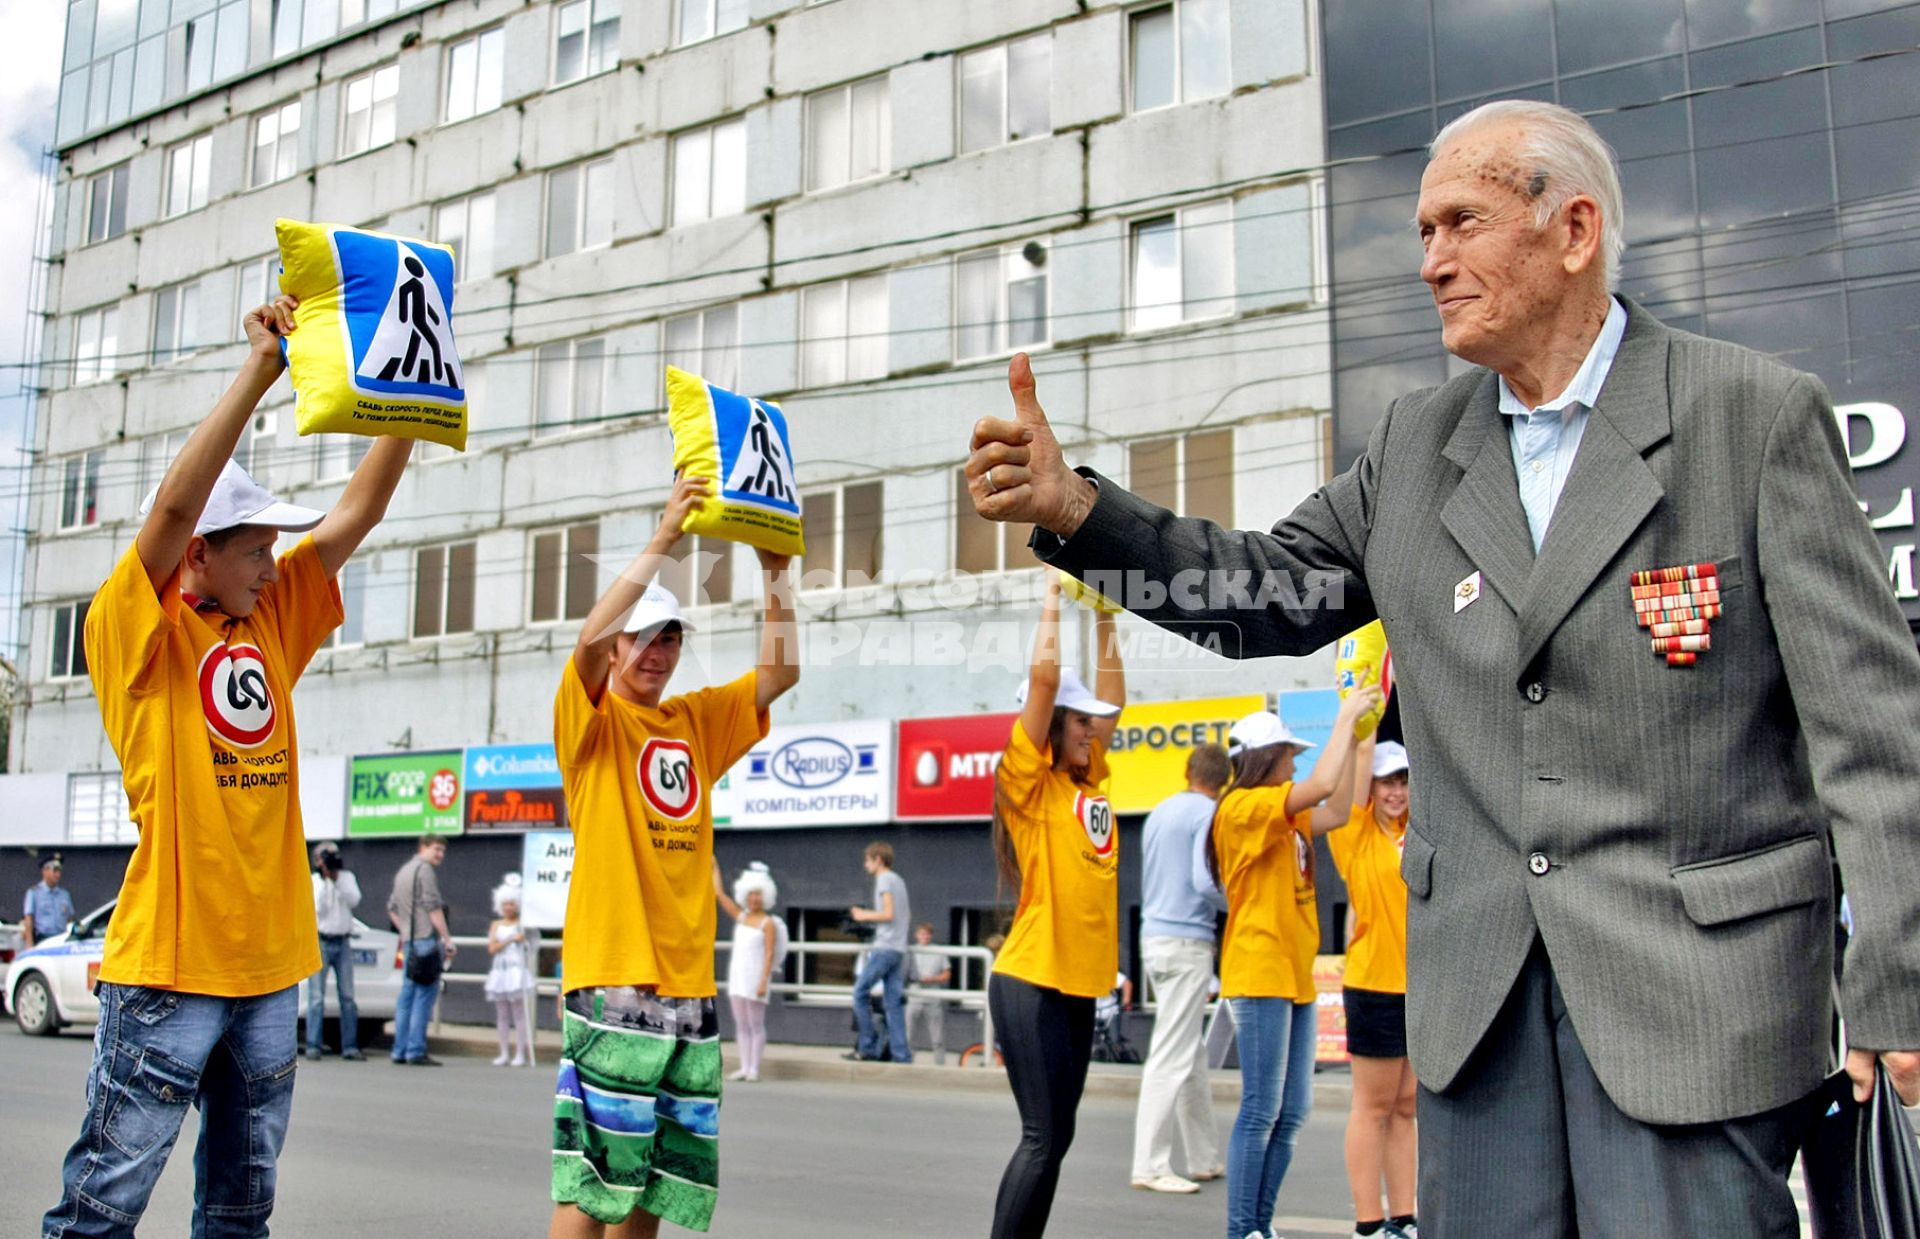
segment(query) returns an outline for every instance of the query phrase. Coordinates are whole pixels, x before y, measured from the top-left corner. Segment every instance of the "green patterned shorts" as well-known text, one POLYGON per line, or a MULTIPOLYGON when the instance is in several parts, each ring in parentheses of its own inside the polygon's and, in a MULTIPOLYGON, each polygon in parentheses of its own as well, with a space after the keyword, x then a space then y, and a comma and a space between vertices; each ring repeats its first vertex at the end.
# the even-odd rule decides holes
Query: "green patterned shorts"
POLYGON ((609 1225, 619 1224, 637 1207, 686 1229, 707 1231, 717 1198, 718 1122, 722 1063, 713 998, 666 998, 633 986, 582 989, 567 994, 561 1060, 555 1094, 551 1197, 609 1225))

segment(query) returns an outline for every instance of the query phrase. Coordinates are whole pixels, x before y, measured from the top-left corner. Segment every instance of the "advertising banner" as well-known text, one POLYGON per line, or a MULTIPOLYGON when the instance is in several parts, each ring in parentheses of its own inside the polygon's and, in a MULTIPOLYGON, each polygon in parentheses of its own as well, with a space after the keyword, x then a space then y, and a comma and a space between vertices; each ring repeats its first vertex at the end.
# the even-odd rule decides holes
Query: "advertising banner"
POLYGON ((463 833, 463 808, 461 803, 462 751, 452 750, 357 756, 352 759, 347 820, 349 837, 463 833))
POLYGON ((886 823, 892 819, 893 758, 893 724, 885 719, 777 727, 729 772, 729 812, 731 827, 835 826, 886 823))
POLYGON ((1107 795, 1116 813, 1145 813, 1162 800, 1186 788, 1185 769, 1190 750, 1206 742, 1226 745, 1228 729, 1243 715, 1266 708, 1266 698, 1260 694, 1194 700, 1129 704, 1119 717, 1108 759, 1112 775, 1107 795))
POLYGON ((1318 955, 1314 964, 1317 1028, 1316 1063, 1345 1063, 1349 1061, 1345 1012, 1342 995, 1345 955, 1318 955))
POLYGON ((525 835, 521 871, 523 878, 522 920, 529 927, 546 930, 563 929, 573 863, 574 841, 570 831, 532 831, 525 835))
POLYGON ((467 748, 465 767, 465 824, 469 832, 510 833, 531 830, 548 830, 566 827, 568 820, 557 759, 551 744, 516 745, 467 748))
POLYGON ((1018 715, 1009 713, 902 720, 898 726, 898 766, 896 782, 896 816, 901 820, 929 819, 952 820, 990 820, 993 808, 995 773, 1018 715))

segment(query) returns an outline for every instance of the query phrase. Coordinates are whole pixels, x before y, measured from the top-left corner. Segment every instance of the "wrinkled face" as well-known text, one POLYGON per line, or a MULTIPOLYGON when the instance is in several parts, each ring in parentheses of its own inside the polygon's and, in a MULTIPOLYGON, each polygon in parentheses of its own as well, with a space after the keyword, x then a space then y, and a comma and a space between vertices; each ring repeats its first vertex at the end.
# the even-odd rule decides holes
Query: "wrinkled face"
POLYGON ((747 892, 745 907, 749 912, 757 914, 765 911, 765 899, 763 891, 756 888, 747 892))
POLYGON ((1082 712, 1069 710, 1064 712, 1061 751, 1053 756, 1055 769, 1087 767, 1091 760, 1091 744, 1094 737, 1093 725, 1095 717, 1082 712))
POLYGON ((1372 783, 1372 798, 1377 811, 1388 818, 1397 819, 1403 817, 1407 812, 1409 800, 1407 773, 1403 771, 1383 778, 1374 779, 1372 783))
POLYGON ((197 535, 189 543, 182 579, 185 590, 216 604, 221 611, 232 618, 246 618, 254 609, 262 592, 280 577, 273 550, 279 531, 270 528, 247 526, 216 542, 197 535))
POLYGON ((1534 224, 1533 184, 1513 155, 1523 131, 1516 125, 1491 122, 1455 138, 1428 165, 1423 176, 1415 223, 1425 252, 1420 277, 1430 286, 1439 312, 1445 348, 1460 358, 1498 370, 1523 354, 1530 336, 1569 290, 1569 273, 1564 266, 1564 209, 1542 229, 1534 224))
POLYGON ((615 642, 616 689, 625 699, 647 706, 657 706, 680 660, 683 638, 682 628, 676 623, 668 623, 643 646, 639 645, 635 634, 620 633, 615 642))

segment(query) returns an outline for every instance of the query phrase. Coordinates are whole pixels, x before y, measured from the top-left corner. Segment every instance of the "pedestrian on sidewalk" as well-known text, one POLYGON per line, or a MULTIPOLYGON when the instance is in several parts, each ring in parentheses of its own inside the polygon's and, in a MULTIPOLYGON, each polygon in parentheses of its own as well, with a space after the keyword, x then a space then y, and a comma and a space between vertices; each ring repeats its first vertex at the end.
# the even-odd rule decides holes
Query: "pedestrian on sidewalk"
POLYGON ((1096 613, 1096 692, 1062 664, 1059 637, 1060 583, 1049 578, 1029 672, 1018 696, 1022 707, 997 771, 993 836, 1001 880, 1020 894, 1014 922, 995 961, 988 988, 989 1007, 1021 1121, 1021 1138, 998 1187, 992 1239, 1022 1239, 1045 1232, 1062 1164, 1071 1142, 1092 1051, 1095 1001, 1112 987, 1118 961, 1118 839, 1111 806, 1102 788, 1109 774, 1105 755, 1125 699, 1125 682, 1113 617, 1096 613))
POLYGON ((284 372, 283 338, 294 330, 295 299, 282 297, 243 316, 247 350, 239 373, 140 507, 141 526, 85 612, 85 663, 139 834, 106 936, 96 991, 100 1007, 81 1132, 63 1161, 61 1201, 42 1219, 42 1239, 135 1233, 190 1107, 200 1108, 192 1224, 152 1227, 172 1233, 264 1235, 274 1206, 277 1164, 290 1119, 298 1054, 299 985, 321 966, 299 796, 299 753, 291 691, 315 653, 344 618, 337 574, 383 515, 407 463, 411 441, 383 436, 371 447, 329 512, 279 501, 231 459, 258 406, 284 372), (312 531, 279 557, 273 551, 280 532, 312 531))
POLYGON ((740 1067, 726 1078, 748 1082, 758 1081, 766 1043, 766 1023, 772 975, 785 958, 787 937, 784 924, 773 913, 778 889, 767 865, 756 860, 736 878, 732 897, 725 892, 717 859, 712 870, 715 898, 734 923, 727 978, 728 995, 739 1047, 740 1067))
POLYGON ((554 707, 554 734, 576 850, 565 924, 565 999, 562 1054, 554 1104, 550 1239, 598 1239, 612 1226, 623 1239, 651 1239, 663 1219, 690 1230, 708 1230, 717 1199, 721 1058, 715 1005, 712 790, 717 780, 768 733, 770 705, 799 680, 789 556, 759 550, 763 601, 757 665, 730 682, 667 697, 689 626, 674 595, 653 582, 660 568, 675 557, 686 519, 714 494, 714 479, 684 474, 675 481, 657 532, 594 605, 563 671, 554 707))
POLYGON ((934 942, 934 926, 929 922, 919 922, 914 929, 914 948, 909 957, 909 988, 906 1013, 910 1043, 914 1030, 924 1024, 927 1029, 926 1044, 938 1054, 945 1054, 944 1020, 947 1005, 943 993, 952 981, 952 957, 931 948, 934 942))
POLYGON ((1408 891, 1400 870, 1408 815, 1408 755, 1401 743, 1369 740, 1356 753, 1354 804, 1347 823, 1328 834, 1328 845, 1347 886, 1352 929, 1347 942, 1343 995, 1352 1078, 1351 1108, 1345 1138, 1345 1159, 1356 1211, 1355 1238, 1417 1239, 1415 1111, 1418 1087, 1407 1057, 1405 1007, 1408 891))
POLYGON ((355 910, 363 897, 355 875, 345 867, 338 845, 325 841, 314 848, 311 881, 321 957, 321 968, 309 978, 306 1026, 306 1057, 316 1062, 323 1057, 324 993, 328 971, 335 977, 341 1035, 341 1058, 346 1061, 365 1061, 358 1047, 358 1011, 354 993, 354 969, 351 945, 355 910))
POLYGON ((532 994, 539 949, 539 931, 525 928, 521 921, 522 877, 517 873, 508 873, 491 894, 496 918, 489 928, 488 947, 493 960, 483 986, 486 997, 495 1004, 499 1052, 492 1065, 522 1066, 532 1059, 532 994))
POLYGON ((1191 751, 1186 766, 1187 788, 1157 805, 1144 822, 1142 841, 1142 954, 1155 1015, 1138 1101, 1131 1181, 1133 1188, 1166 1193, 1198 1193, 1198 1184, 1224 1175, 1213 1109, 1203 1026, 1214 972, 1215 908, 1195 881, 1195 857, 1203 858, 1217 800, 1231 773, 1225 748, 1207 742, 1191 751), (1177 1175, 1172 1162, 1176 1129, 1189 1174, 1177 1175))
POLYGON ((456 954, 436 873, 448 853, 445 837, 427 834, 419 839, 415 855, 397 870, 387 906, 389 918, 402 937, 403 977, 397 1002, 391 1060, 397 1065, 437 1067, 443 1064, 428 1054, 427 1031, 441 987, 441 974, 456 954))
POLYGON ((864 870, 874 878, 872 907, 850 907, 849 916, 856 922, 875 925, 875 934, 853 987, 853 1011, 858 1037, 856 1049, 845 1057, 858 1060, 879 1060, 883 1047, 872 1017, 871 996, 874 987, 880 986, 887 1031, 887 1051, 893 1063, 911 1063, 912 1057, 903 1002, 907 965, 906 956, 911 909, 907 885, 893 867, 894 854, 891 845, 878 841, 868 844, 863 859, 864 870))
POLYGON ((1295 759, 1311 745, 1294 735, 1276 713, 1256 712, 1237 721, 1230 733, 1231 780, 1216 809, 1211 835, 1213 874, 1228 902, 1228 918, 1222 950, 1222 993, 1232 1005, 1242 1080, 1242 1101, 1229 1140, 1226 1235, 1231 1239, 1271 1239, 1272 1214, 1300 1132, 1311 1108, 1317 1025, 1313 964, 1320 941, 1314 874, 1314 836, 1347 822, 1353 791, 1354 721, 1382 700, 1377 686, 1358 687, 1341 703, 1328 744, 1309 776, 1295 781, 1295 759))
POLYGON ((41 881, 26 890, 21 927, 21 941, 23 949, 62 932, 77 918, 71 893, 61 887, 64 863, 58 854, 45 858, 41 864, 41 881))

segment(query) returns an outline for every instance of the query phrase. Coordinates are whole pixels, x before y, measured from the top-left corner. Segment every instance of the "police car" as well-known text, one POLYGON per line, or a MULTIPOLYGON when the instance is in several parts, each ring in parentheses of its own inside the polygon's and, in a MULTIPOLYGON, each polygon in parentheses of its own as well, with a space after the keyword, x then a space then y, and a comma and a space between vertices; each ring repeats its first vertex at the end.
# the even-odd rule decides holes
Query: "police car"
MULTIPOLYGON (((76 922, 69 930, 41 939, 31 948, 18 952, 5 972, 4 1009, 27 1035, 51 1035, 68 1025, 93 1025, 99 1021, 99 1005, 93 991, 103 954, 107 927, 117 901, 106 904, 76 922)), ((363 1042, 394 1015, 401 979, 398 934, 372 929, 355 919, 352 940, 355 995, 363 1042)), ((333 984, 326 988, 325 1012, 328 1024, 337 1022, 338 1008, 333 984)), ((304 1021, 306 992, 302 985, 299 1010, 304 1021)))

